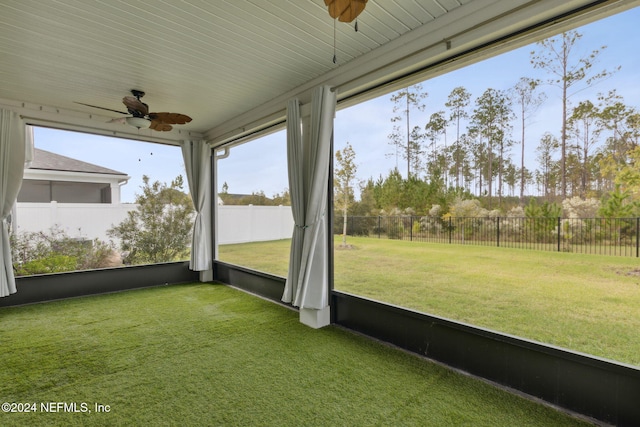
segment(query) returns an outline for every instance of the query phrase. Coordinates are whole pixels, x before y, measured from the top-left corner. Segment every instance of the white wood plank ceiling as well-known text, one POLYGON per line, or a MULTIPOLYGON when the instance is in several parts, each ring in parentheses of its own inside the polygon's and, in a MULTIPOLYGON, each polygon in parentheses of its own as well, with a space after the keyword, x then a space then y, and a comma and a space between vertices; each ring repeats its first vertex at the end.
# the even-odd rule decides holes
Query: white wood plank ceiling
MULTIPOLYGON (((536 10, 537 15, 527 17, 539 22, 578 7, 599 2, 580 0, 561 2, 550 12, 537 11, 536 5, 555 3, 550 1, 442 0, 370 0, 358 20, 359 32, 354 32, 353 24, 335 23, 337 65, 332 62, 334 51, 334 22, 329 16, 322 0, 0 0, 0 105, 36 111, 30 115, 63 127, 72 124, 109 131, 116 129, 113 124, 104 124, 105 119, 120 116, 74 103, 79 102, 125 111, 120 99, 134 89, 146 91, 145 101, 155 111, 181 112, 192 117, 193 122, 181 126, 181 138, 190 133, 214 136, 230 133, 277 112, 275 104, 320 82, 339 85, 362 78, 361 73, 375 73, 371 79, 390 74, 387 65, 402 59, 412 61, 412 53, 422 51, 446 30, 453 35, 490 23, 511 13, 522 13, 524 9, 536 10), (91 118, 91 127, 85 124, 91 118)), ((394 72, 411 69, 402 63, 394 72)), ((502 35, 499 30, 492 30, 490 37, 502 35)), ((608 5, 635 3, 612 1, 608 5)))

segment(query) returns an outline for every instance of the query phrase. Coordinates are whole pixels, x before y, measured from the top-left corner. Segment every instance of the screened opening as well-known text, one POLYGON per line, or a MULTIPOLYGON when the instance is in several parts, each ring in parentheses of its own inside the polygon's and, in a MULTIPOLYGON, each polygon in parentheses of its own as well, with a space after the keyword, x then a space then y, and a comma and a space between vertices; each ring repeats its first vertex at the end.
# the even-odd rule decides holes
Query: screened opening
POLYGON ((286 278, 289 261, 290 240, 294 228, 288 185, 286 138, 284 130, 241 144, 218 151, 216 163, 217 201, 217 226, 218 260, 246 267, 286 278))
POLYGON ((12 217, 11 234, 14 269, 17 276, 176 261, 189 260, 191 235, 194 213, 185 174, 180 147, 156 144, 36 127, 34 131, 34 160, 24 173, 24 179, 12 217))
POLYGON ((640 188, 636 179, 640 137, 640 90, 636 85, 640 61, 628 52, 640 41, 635 27, 640 18, 638 8, 545 40, 339 111, 335 120, 334 185, 334 282, 337 290, 560 347, 640 366, 640 289, 638 285, 638 254, 640 227, 640 188), (571 74, 557 76, 564 63, 571 74), (567 96, 563 97, 562 81, 568 81, 567 96), (565 46, 569 57, 558 56, 565 46))

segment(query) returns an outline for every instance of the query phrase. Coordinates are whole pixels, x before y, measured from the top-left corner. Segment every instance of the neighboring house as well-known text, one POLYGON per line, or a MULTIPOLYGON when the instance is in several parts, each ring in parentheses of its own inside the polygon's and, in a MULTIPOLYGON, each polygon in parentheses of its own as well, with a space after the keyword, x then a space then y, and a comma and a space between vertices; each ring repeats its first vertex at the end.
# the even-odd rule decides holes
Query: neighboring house
POLYGON ((99 203, 120 204, 120 187, 127 183, 130 178, 127 174, 100 166, 39 149, 35 149, 33 162, 29 168, 25 169, 22 187, 17 198, 17 202, 27 202, 48 203, 54 201, 61 203, 99 203))
POLYGON ((106 231, 126 218, 129 211, 136 209, 136 204, 120 204, 121 186, 125 185, 130 178, 127 174, 100 166, 39 149, 34 149, 34 159, 29 168, 25 168, 22 186, 18 195, 13 223, 14 230, 18 232, 47 232, 53 228, 59 228, 73 238, 93 240, 97 238, 104 241, 109 240, 106 231))

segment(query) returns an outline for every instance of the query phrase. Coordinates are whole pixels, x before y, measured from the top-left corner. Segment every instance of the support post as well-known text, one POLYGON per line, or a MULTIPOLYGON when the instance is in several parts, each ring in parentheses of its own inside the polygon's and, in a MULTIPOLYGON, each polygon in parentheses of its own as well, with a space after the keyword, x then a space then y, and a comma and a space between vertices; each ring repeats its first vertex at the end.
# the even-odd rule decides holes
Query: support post
POLYGON ((557 241, 557 251, 560 252, 561 250, 561 217, 558 217, 557 220, 557 236, 558 234, 557 241))
POLYGON ((299 314, 300 312, 300 322, 312 328, 317 329, 330 325, 331 321, 330 306, 324 308, 319 310, 315 309, 301 308, 299 314))
POLYGON ((413 239, 413 216, 410 216, 410 241, 414 240, 413 239))
POLYGON ((636 258, 640 257, 640 217, 636 217, 636 258))

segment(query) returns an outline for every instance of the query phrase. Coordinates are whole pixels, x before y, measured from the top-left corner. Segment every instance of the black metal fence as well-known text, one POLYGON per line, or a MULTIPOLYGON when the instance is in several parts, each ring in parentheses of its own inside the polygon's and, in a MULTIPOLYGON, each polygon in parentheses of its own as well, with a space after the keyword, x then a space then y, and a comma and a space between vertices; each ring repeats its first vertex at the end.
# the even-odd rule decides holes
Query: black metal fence
MULTIPOLYGON (((410 216, 386 216, 370 217, 355 216, 347 218, 347 235, 438 243, 481 245, 542 250, 636 257, 640 257, 640 218, 559 218, 497 217, 438 218, 410 216)), ((336 216, 334 223, 334 233, 341 234, 343 230, 343 218, 336 216)))

